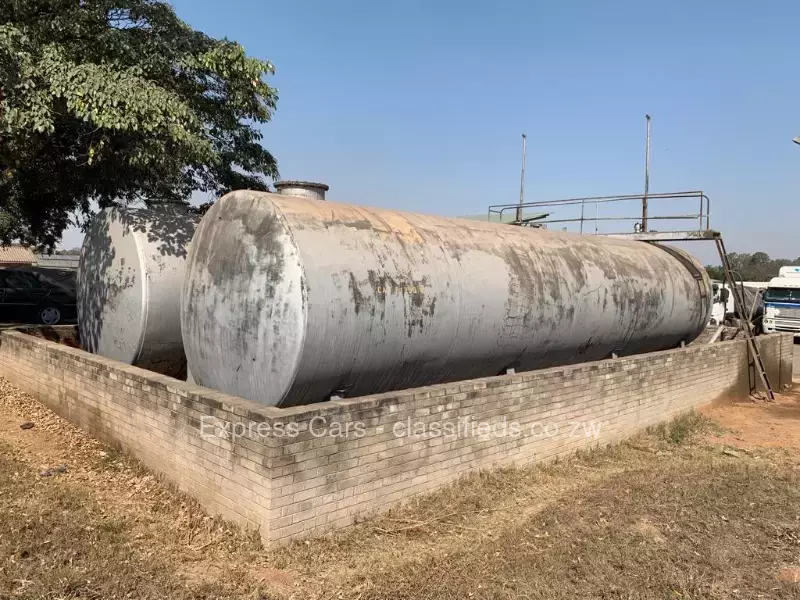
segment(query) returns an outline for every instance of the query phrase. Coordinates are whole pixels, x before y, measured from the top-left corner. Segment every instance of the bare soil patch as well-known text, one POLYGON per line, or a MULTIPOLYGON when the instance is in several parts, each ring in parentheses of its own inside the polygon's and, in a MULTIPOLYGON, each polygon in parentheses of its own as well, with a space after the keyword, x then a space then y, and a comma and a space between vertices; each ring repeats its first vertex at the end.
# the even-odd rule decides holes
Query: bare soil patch
POLYGON ((793 390, 777 395, 774 403, 761 400, 739 399, 703 407, 698 411, 720 424, 722 429, 709 437, 710 442, 747 448, 766 447, 800 450, 800 385, 793 390))

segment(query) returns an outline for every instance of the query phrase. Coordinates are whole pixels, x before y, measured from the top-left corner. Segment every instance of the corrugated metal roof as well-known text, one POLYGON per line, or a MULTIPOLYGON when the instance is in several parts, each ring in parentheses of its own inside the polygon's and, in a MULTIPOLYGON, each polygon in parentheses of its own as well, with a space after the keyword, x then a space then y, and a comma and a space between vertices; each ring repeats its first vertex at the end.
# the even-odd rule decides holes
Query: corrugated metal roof
POLYGON ((12 245, 8 246, 0 246, 0 265, 9 264, 32 264, 36 262, 36 258, 32 252, 27 248, 19 245, 12 245))

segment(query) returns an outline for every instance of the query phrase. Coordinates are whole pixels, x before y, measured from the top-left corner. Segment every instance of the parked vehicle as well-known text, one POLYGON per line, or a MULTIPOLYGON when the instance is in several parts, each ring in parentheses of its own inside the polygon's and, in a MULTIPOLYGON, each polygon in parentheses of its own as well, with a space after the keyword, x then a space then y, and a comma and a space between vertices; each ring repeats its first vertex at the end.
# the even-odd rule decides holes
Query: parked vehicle
POLYGON ((800 266, 788 266, 780 268, 778 277, 772 279, 765 293, 765 309, 764 328, 766 332, 781 331, 793 332, 796 338, 800 336, 800 266))
POLYGON ((76 320, 76 299, 74 281, 74 274, 68 276, 60 271, 27 267, 17 267, 0 270, 0 321, 7 322, 37 323, 52 325, 76 320))
MULTIPOLYGON (((714 326, 724 324, 732 324, 737 317, 734 299, 727 283, 712 280, 712 307, 709 325, 714 326)), ((763 292, 768 286, 768 282, 747 281, 736 284, 743 297, 745 314, 743 318, 749 318, 757 333, 761 332, 762 320, 764 312, 763 292)))

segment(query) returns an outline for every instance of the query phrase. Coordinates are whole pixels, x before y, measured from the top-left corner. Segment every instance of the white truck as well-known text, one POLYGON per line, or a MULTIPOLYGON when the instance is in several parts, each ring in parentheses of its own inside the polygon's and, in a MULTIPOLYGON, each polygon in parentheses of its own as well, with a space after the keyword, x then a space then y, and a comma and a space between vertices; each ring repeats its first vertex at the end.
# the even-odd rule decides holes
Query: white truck
POLYGON ((788 266, 780 268, 778 277, 771 279, 765 292, 764 299, 765 310, 763 322, 764 331, 768 333, 778 331, 793 332, 796 337, 800 337, 800 266, 788 266))
MULTIPOLYGON (((712 302, 709 325, 714 326, 723 324, 726 320, 735 317, 735 304, 734 299, 728 284, 717 280, 712 280, 712 302)), ((752 308, 752 301, 753 295, 767 288, 769 284, 768 282, 753 281, 745 281, 737 284, 737 287, 741 286, 745 295, 746 311, 749 312, 752 308)), ((759 309, 754 316, 760 317, 761 313, 759 309)))

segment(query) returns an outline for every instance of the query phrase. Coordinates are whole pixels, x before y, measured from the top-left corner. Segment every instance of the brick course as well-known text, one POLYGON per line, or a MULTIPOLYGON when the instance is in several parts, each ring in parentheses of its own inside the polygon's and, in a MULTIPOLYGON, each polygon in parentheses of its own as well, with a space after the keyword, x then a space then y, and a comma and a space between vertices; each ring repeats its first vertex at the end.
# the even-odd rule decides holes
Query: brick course
MULTIPOLYGON (((730 341, 578 365, 426 387, 287 409, 271 408, 18 332, 6 331, 0 335, 0 375, 101 440, 126 451, 197 499, 210 512, 259 530, 266 543, 286 541, 298 536, 344 526, 366 515, 447 484, 471 469, 549 460, 581 449, 619 441, 646 427, 724 395, 747 395, 748 382, 745 341, 730 341)), ((774 388, 791 384, 793 341, 792 335, 771 335, 758 340, 774 388)))

